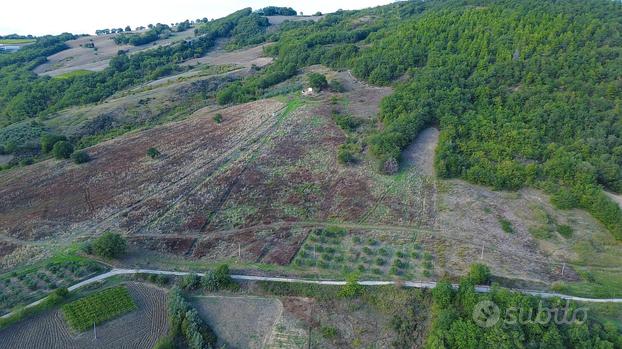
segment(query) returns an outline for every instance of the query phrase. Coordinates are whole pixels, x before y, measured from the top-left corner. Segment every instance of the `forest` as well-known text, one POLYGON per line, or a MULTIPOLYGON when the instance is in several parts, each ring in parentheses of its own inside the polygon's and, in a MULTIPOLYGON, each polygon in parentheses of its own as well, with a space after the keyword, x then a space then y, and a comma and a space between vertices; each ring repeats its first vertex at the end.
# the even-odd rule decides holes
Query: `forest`
POLYGON ((190 58, 204 55, 219 38, 228 38, 227 49, 233 49, 268 41, 275 43, 265 48, 266 53, 276 58, 275 62, 249 78, 232 83, 217 94, 219 104, 241 103, 260 98, 273 86, 299 73, 301 68, 321 63, 335 69, 349 69, 358 78, 375 85, 393 85, 395 92, 382 101, 379 117, 385 127, 366 137, 366 146, 380 164, 399 160, 401 152, 424 127, 437 126, 441 132, 435 166, 441 178, 461 178, 501 190, 515 190, 527 186, 540 188, 551 194, 553 203, 562 208, 584 208, 605 225, 618 239, 622 239, 622 211, 603 191, 622 192, 622 12, 620 1, 600 0, 536 1, 438 0, 404 2, 360 11, 339 11, 316 21, 285 22, 275 31, 267 31, 269 23, 263 14, 290 10, 268 8, 254 12, 249 7, 221 19, 196 24, 194 40, 129 56, 121 51, 102 72, 63 79, 40 78, 30 71, 50 54, 64 49, 70 34, 38 38, 36 43, 10 55, 0 55, 0 127, 55 112, 68 106, 97 102, 126 87, 183 70, 178 64, 190 58))

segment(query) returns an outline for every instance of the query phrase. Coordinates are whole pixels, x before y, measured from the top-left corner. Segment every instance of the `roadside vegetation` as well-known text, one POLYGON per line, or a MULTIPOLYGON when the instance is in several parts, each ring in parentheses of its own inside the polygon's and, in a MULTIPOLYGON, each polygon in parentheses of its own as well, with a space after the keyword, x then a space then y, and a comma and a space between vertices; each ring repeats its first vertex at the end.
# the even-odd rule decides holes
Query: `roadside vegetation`
POLYGON ((179 288, 173 287, 169 293, 168 308, 168 312, 170 327, 168 336, 160 339, 154 348, 161 349, 178 347, 178 344, 185 343, 190 349, 198 349, 215 348, 217 337, 209 326, 203 321, 194 307, 187 301, 179 288))
POLYGON ((41 302, 34 306, 30 307, 19 307, 13 310, 13 313, 9 316, 0 318, 0 329, 4 328, 20 321, 30 316, 55 307, 63 303, 69 295, 67 288, 58 288, 44 298, 41 302))
POLYGON ((432 292, 432 323, 426 342, 426 348, 512 348, 516 347, 551 348, 622 348, 622 338, 616 325, 609 321, 601 323, 592 318, 592 314, 579 312, 580 316, 573 317, 574 311, 581 306, 575 303, 569 303, 556 299, 544 299, 510 291, 506 289, 494 287, 490 294, 477 294, 473 287, 490 276, 481 265, 472 268, 471 273, 461 279, 458 289, 453 289, 449 281, 441 281, 432 292), (479 320, 484 324, 493 312, 484 312, 482 318, 475 318, 475 314, 480 314, 477 309, 483 300, 493 302, 498 308, 501 318, 495 323, 483 327, 474 321, 479 320), (551 317, 549 309, 558 310, 551 317), (511 324, 506 324, 506 320, 516 320, 511 324), (560 323, 564 319, 569 321, 565 324, 560 323))

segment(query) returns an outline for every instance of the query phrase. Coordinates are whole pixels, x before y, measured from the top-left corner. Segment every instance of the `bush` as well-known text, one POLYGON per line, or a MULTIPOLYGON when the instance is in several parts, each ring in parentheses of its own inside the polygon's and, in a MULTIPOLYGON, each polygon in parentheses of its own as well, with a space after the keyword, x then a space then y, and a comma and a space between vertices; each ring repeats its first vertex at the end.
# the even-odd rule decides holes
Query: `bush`
POLYGON ((152 147, 147 150, 147 155, 153 159, 154 159, 160 156, 162 154, 155 148, 152 147))
POLYGON ((188 290, 194 290, 198 289, 201 284, 201 277, 196 274, 192 273, 182 277, 179 284, 181 289, 188 290))
POLYGON ((338 151, 337 158, 340 163, 345 165, 354 163, 357 161, 356 154, 358 154, 359 153, 348 144, 344 144, 339 146, 338 151))
POLYGON ((40 141, 41 150, 45 153, 50 153, 48 152, 52 151, 53 147, 57 142, 61 141, 65 141, 67 140, 65 136, 53 135, 49 134, 45 134, 41 136, 40 141))
POLYGON ((363 286, 358 283, 359 278, 357 274, 350 274, 346 279, 346 284, 338 291, 338 296, 346 298, 352 298, 360 296, 364 290, 363 286))
POLYGON ((127 246, 126 240, 119 234, 115 233, 107 232, 93 242, 92 246, 93 252, 97 255, 106 258, 116 258, 122 256, 126 252, 127 246))
POLYGON ((492 274, 488 266, 481 264, 477 263, 471 265, 469 274, 468 275, 468 279, 474 284, 479 285, 490 284, 492 274))
POLYGON ((328 339, 332 339, 338 336, 338 329, 334 327, 330 326, 322 326, 320 330, 321 333, 324 338, 328 339))
POLYGON ((218 124, 222 123, 223 118, 222 114, 218 113, 215 116, 214 114, 213 121, 216 122, 218 124))
POLYGON ((169 336, 166 336, 159 339, 158 340, 155 345, 153 349, 175 349, 176 347, 173 339, 169 336))
POLYGON ((313 88, 320 90, 324 88, 328 85, 326 78, 323 74, 315 73, 308 73, 307 76, 309 83, 309 85, 313 88))
POLYGON ((333 117, 338 126, 345 131, 353 131, 357 129, 363 122, 361 119, 347 115, 343 115, 337 114, 333 116, 333 117))
POLYGON ((503 231, 509 234, 513 234, 514 232, 512 224, 510 221, 504 218, 499 218, 499 222, 503 231))
POLYGON ((72 160, 77 164, 81 164, 90 161, 90 156, 84 151, 75 151, 71 156, 72 160))
POLYGON ((66 141, 59 141, 54 144, 54 145, 52 149, 53 156, 57 159, 67 159, 70 157, 74 150, 74 148, 72 144, 66 141))
POLYGON ((337 80, 331 80, 329 83, 329 87, 331 91, 340 93, 345 92, 345 89, 341 82, 337 80))
POLYGON ((557 230, 559 234, 566 238, 568 238, 572 236, 573 231, 571 227, 567 225, 557 225, 557 230))

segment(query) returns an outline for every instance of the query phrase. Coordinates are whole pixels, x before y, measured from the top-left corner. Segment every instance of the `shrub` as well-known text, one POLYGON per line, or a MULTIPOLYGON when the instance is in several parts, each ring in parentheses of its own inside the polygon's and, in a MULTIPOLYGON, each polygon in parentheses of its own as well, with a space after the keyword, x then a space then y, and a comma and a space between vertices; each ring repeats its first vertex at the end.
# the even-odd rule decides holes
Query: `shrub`
POLYGON ((157 158, 162 154, 155 148, 152 147, 147 150, 147 155, 153 159, 157 158))
POLYGON ((175 349, 176 347, 173 339, 169 336, 166 336, 159 339, 158 340, 155 345, 153 349, 175 349))
POLYGON ((345 89, 343 85, 340 81, 336 80, 331 80, 328 85, 329 85, 330 90, 334 92, 338 92, 340 93, 345 91, 345 89))
POLYGON ((307 76, 309 83, 309 85, 313 88, 320 90, 324 88, 328 85, 326 78, 323 74, 315 73, 308 73, 307 76))
POLYGON ((503 231, 509 234, 513 234, 514 232, 512 224, 510 221, 504 218, 499 218, 499 222, 503 231))
POLYGON ((328 339, 332 339, 338 336, 338 332, 337 328, 330 326, 322 326, 320 330, 321 333, 324 338, 328 339))
POLYGON ((218 124, 222 123, 223 118, 222 114, 218 113, 215 116, 214 114, 213 121, 216 122, 218 124))
POLYGON ((557 225, 557 230, 559 234, 566 238, 568 238, 571 236, 572 236, 573 231, 571 227, 568 225, 557 225))
POLYGON ((477 263, 471 265, 469 274, 468 275, 468 279, 473 283, 477 285, 490 284, 492 274, 488 266, 481 264, 477 263))
POLYGON ((196 290, 201 284, 201 277, 196 274, 192 273, 182 277, 179 283, 180 288, 184 289, 185 290, 196 290))
POLYGON ((338 295, 345 298, 352 298, 360 296, 364 290, 363 286, 358 283, 359 278, 357 274, 349 274, 346 279, 346 284, 339 290, 338 295))
POLYGON ((48 134, 45 134, 41 136, 40 141, 41 150, 45 153, 50 153, 48 152, 52 151, 53 147, 57 142, 61 141, 65 141, 67 140, 65 136, 61 136, 48 134))
POLYGON ((32 158, 28 157, 28 158, 21 159, 19 162, 19 166, 23 167, 26 166, 31 165, 35 162, 34 161, 32 158))
POLYGON ((90 156, 84 151, 75 151, 71 156, 72 160, 77 164, 81 164, 90 161, 90 156))
POLYGON ((351 164, 357 161, 356 155, 360 153, 361 149, 357 144, 346 143, 339 146, 337 156, 338 161, 342 164, 351 164))
POLYGON ((226 288, 229 288, 235 284, 231 277, 228 265, 224 264, 219 266, 214 270, 208 271, 203 279, 202 284, 203 288, 209 291, 215 291, 226 288))
POLYGON ((57 159, 67 159, 72 155, 74 148, 72 144, 66 141, 59 141, 54 144, 54 145, 52 149, 53 156, 57 159))
POLYGON ((97 255, 106 258, 116 258, 122 256, 126 252, 127 246, 127 242, 121 235, 116 233, 107 232, 93 242, 92 246, 93 252, 97 255))
POLYGON ((338 114, 333 116, 335 122, 339 127, 345 131, 354 131, 362 124, 362 120, 358 118, 353 117, 349 115, 340 115, 338 114))

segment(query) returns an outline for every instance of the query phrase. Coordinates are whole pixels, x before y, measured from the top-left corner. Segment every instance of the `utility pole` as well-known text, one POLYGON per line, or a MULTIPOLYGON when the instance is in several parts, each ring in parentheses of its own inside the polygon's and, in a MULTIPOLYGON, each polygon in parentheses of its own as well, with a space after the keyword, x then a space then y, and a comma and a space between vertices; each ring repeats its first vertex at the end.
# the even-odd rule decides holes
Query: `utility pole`
POLYGON ((95 322, 93 322, 94 339, 96 342, 97 338, 97 335, 95 322))
POLYGON ((482 243, 481 253, 480 256, 480 260, 483 260, 484 254, 484 243, 482 243))
POLYGON ((565 269, 565 261, 562 266, 561 275, 563 277, 565 269))
POLYGON ((240 263, 241 261, 241 245, 242 244, 238 243, 238 256, 240 263))

